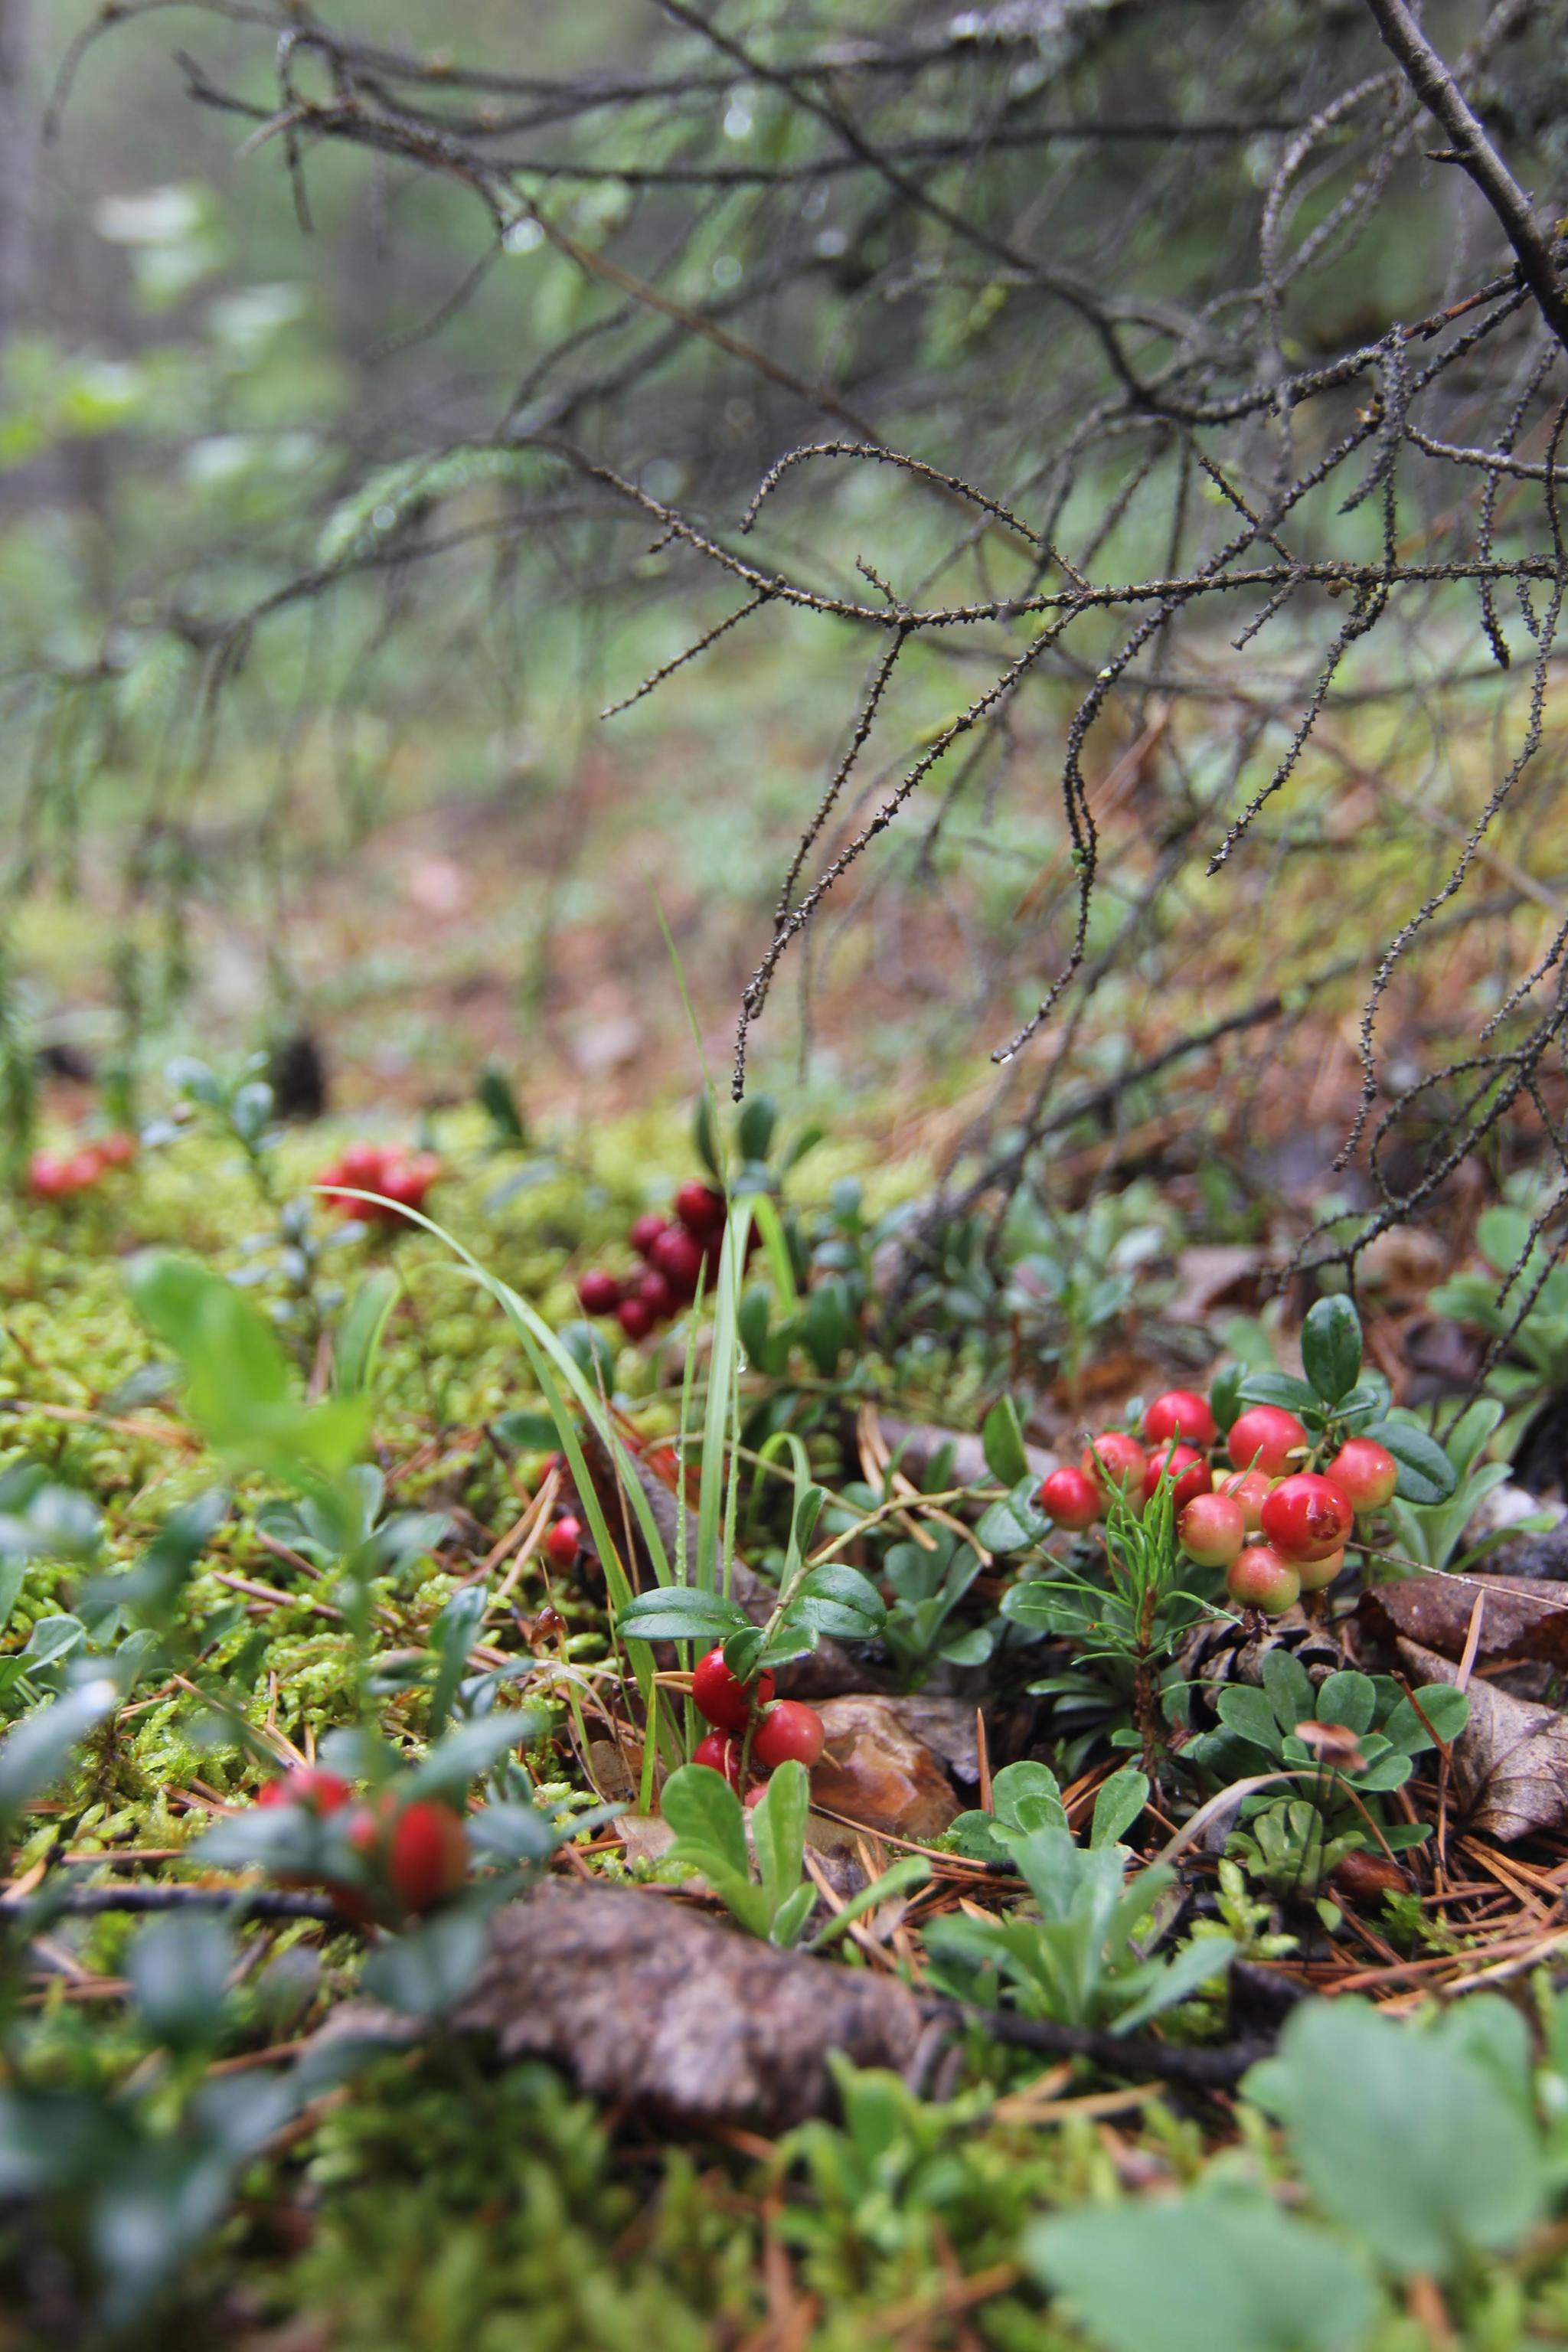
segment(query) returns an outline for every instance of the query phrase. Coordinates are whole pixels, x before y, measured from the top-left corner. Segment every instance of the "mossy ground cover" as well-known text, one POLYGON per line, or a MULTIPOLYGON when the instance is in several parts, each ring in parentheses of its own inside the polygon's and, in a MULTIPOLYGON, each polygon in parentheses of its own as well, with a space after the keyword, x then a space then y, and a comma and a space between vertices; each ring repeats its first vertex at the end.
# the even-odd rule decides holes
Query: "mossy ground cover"
MULTIPOLYGON (((216 2196, 175 2162, 214 2092, 262 2085, 304 2061, 327 2021, 361 1996, 378 1937, 334 1916, 242 1918, 227 1948, 227 1993, 194 2040, 159 2023, 139 1917, 114 1909, 15 1936, 7 1994, 9 2116, 92 2112, 132 2131, 147 2174, 142 2204, 92 2180, 12 2196, 0 2236, 11 2305, 0 2343, 231 2342, 270 2352, 720 2346, 841 2352, 863 2344, 1042 2352, 1127 2340, 1113 2312, 1077 2333, 1038 2231, 1049 2216, 1132 2213, 1195 2195, 1198 2235, 1229 2195, 1312 2214, 1310 2310, 1331 2313, 1346 2284, 1315 2209, 1354 2239, 1267 2101, 1172 2083, 1159 2051, 1225 2051, 1237 2029, 1220 1957, 1330 1982, 1381 1955, 1396 2007, 1479 1970, 1524 1919, 1526 1965, 1497 1970, 1539 2037, 1530 2062, 1491 2024, 1513 2101, 1542 2102, 1515 2204, 1436 2271, 1355 2252, 1356 2330, 1333 2336, 1277 2314, 1266 2340, 1405 2352, 1552 2344, 1568 2326, 1568 2270, 1549 2216, 1560 2171, 1552 2123, 1567 2042, 1549 1984, 1551 1841, 1512 1882, 1500 1863, 1479 1907, 1404 1893, 1333 1927, 1258 1853, 1188 1877, 1182 1932, 1201 1954, 1150 2043, 1154 2073, 1016 2046, 975 2020, 915 2082, 838 2065, 833 2112, 785 2129, 678 2127, 635 2105, 586 2099, 563 2072, 532 2059, 509 2063, 427 2014, 414 2042, 297 2095, 285 2116, 231 2151, 216 2196), (160 2249, 132 2294, 115 2284, 128 2247, 160 2249)), ((601 1822, 574 1833, 573 1812, 598 1802, 593 1734, 634 1724, 637 1704, 595 1579, 563 1575, 518 1530, 553 1465, 544 1396, 506 1318, 436 1234, 390 1227, 347 1232, 308 1186, 347 1139, 342 1127, 262 1132, 256 1149, 190 1097, 125 1169, 68 1204, 20 1201, 5 1212, 0 1475, 27 1462, 100 1514, 93 1559, 36 1544, 16 1581, 3 1655, 15 1660, 116 1575, 133 1575, 161 1528, 225 1479, 228 1492, 143 1674, 16 1823, 10 1890, 254 1886, 195 1853, 215 1822, 248 1820, 278 1758, 310 1756, 368 1718, 404 1766, 432 1748, 441 1630, 477 1582, 494 1594, 468 1660, 528 1711, 518 1764, 535 1804, 562 1807, 558 1871, 675 1892, 681 1869, 601 1822), (279 1533, 279 1477, 212 1446, 132 1294, 135 1265, 171 1249, 240 1281, 279 1333, 304 1411, 328 1398, 356 1297, 388 1268, 396 1286, 369 1389, 367 1457, 385 1514, 433 1514, 422 1539, 380 1559, 354 1592, 279 1533)), ((673 1113, 510 1142, 479 1109, 437 1116, 440 1223, 552 1329, 571 1329, 617 1428, 647 1454, 679 1443, 688 1463, 716 1338, 702 1312, 642 1349, 587 1342, 574 1289, 585 1265, 625 1259, 627 1223, 693 1171, 688 1120, 673 1113)), ((764 1255, 754 1286, 773 1293, 774 1355, 742 1370, 748 1469, 740 1522, 763 1573, 784 1574, 789 1517, 765 1448, 797 1436, 856 1556, 898 1582, 910 1569, 869 1534, 882 1510, 845 1428, 863 1408, 959 1430, 973 1427, 1020 1354, 1020 1326, 987 1329, 967 1294, 899 1331, 863 1310, 829 1359, 776 1341, 781 1299, 764 1255)), ((990 1499, 994 1569, 959 1607, 995 1754, 1057 1758, 1076 1824, 1138 1731, 1114 1681, 1088 1716, 1030 1710, 992 1607, 1037 1539, 997 1536, 994 1473, 958 1479, 960 1520, 990 1499)), ((782 1186, 803 1283, 846 1279, 850 1231, 922 1196, 930 1170, 830 1135, 782 1186)), ((933 1864, 932 1911, 993 1918, 996 1901, 957 1834, 913 1843, 933 1864)), ((896 1926, 837 1963, 976 1991, 896 1926)), ((1179 1736, 1135 1847, 1149 1860, 1200 1792, 1181 1777, 1179 1736)), ((1133 1208, 1077 1237, 1084 1252, 1153 1230, 1139 1265, 1175 1244, 1133 1208)), ((893 1490, 901 1522, 930 1542, 944 1508, 931 1478, 893 1490)), ((1089 1327, 1088 1354, 1125 1344, 1139 1307, 1122 1289, 1089 1327)), ((44 1681, 8 1701, 17 1722, 71 1685, 44 1681)), ((5 2185, 26 2192, 27 2169, 13 2145, 5 2185)))

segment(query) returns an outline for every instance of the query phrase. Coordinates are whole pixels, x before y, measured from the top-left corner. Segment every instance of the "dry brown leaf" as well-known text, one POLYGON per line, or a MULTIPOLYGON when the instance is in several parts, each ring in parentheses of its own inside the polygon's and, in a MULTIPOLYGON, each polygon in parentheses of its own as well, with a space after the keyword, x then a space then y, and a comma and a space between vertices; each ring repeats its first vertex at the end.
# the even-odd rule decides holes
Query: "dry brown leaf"
POLYGON ((1505 1657, 1568 1666, 1568 1592, 1531 1579, 1498 1575, 1456 1577, 1436 1573, 1414 1576, 1376 1589, 1364 1596, 1357 1613, 1375 1635, 1393 1633, 1458 1661, 1463 1655, 1479 1595, 1483 1595, 1478 1657, 1483 1661, 1505 1657))
POLYGON ((838 2048, 858 2065, 906 2070, 920 2042, 923 2022, 914 1996, 894 1978, 779 1950, 729 1929, 668 1896, 585 1881, 550 1879, 526 1901, 505 1906, 493 1922, 490 1953, 454 2021, 462 2029, 495 2033, 505 2056, 539 2053, 568 2066, 586 2090, 601 2097, 643 2105, 684 2121, 782 2129, 828 2108, 831 2091, 826 2053, 838 2048))
POLYGON ((826 1752, 812 1772, 813 1803, 870 1827, 922 1843, 948 1829, 960 1809, 937 1753, 912 1730, 905 1713, 911 1702, 865 1692, 826 1699, 819 1707, 826 1735, 826 1752))
MULTIPOLYGON (((1453 1782, 1468 1827, 1508 1843, 1568 1823, 1568 1723, 1558 1710, 1518 1699, 1473 1675, 1468 1685, 1471 1718, 1453 1750, 1453 1782)), ((1414 1684, 1458 1681, 1457 1664, 1409 1640, 1398 1641, 1399 1659, 1414 1684)))

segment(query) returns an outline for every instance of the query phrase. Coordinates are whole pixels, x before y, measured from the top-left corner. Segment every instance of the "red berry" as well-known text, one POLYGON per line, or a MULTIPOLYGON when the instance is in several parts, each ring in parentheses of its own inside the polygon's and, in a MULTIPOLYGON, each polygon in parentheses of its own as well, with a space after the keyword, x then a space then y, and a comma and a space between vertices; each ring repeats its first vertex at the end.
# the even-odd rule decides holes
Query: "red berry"
POLYGON ((126 1130, 115 1130, 101 1139, 97 1147, 100 1160, 106 1167, 126 1167, 136 1158, 138 1145, 136 1137, 126 1130))
POLYGON ((773 1696, 774 1675, 768 1670, 751 1685, 742 1684, 726 1664, 721 1647, 716 1647, 700 1660, 693 1672, 691 1696, 697 1709, 711 1725, 728 1732, 743 1733, 752 1707, 766 1706, 773 1696))
POLYGON ((1267 1545, 1252 1545, 1244 1549, 1231 1564, 1226 1580, 1230 1597, 1241 1607, 1255 1609, 1268 1616, 1279 1615, 1294 1604, 1300 1592, 1300 1580, 1296 1566, 1267 1545))
POLYGON ((1099 1434, 1080 1456, 1080 1466, 1084 1474, 1103 1489, 1110 1485, 1128 1489, 1130 1499, 1140 1496, 1148 1458, 1142 1445, 1127 1433, 1114 1430, 1099 1434))
POLYGON ((651 1266, 664 1276, 678 1297, 687 1299, 696 1297, 710 1254, 700 1240, 682 1226, 668 1226, 654 1242, 649 1255, 651 1266))
POLYGON ((102 1172, 102 1166, 97 1150, 87 1148, 73 1154, 66 1160, 63 1180, 63 1189, 69 1193, 91 1189, 98 1181, 102 1172))
POLYGON ((637 1281, 637 1296, 648 1307, 656 1321, 665 1320, 674 1314, 681 1303, 668 1278, 656 1267, 651 1266, 637 1281))
POLYGON ((29 1191, 38 1198, 50 1199, 62 1197, 71 1189, 68 1173, 68 1162, 64 1157, 52 1151, 41 1150, 33 1155, 28 1165, 27 1182, 29 1191))
POLYGON ((1194 1497, 1207 1493, 1212 1486, 1212 1474, 1206 1457, 1191 1445, 1167 1444, 1151 1454, 1142 1481, 1142 1494, 1145 1504, 1152 1498, 1163 1475, 1170 1478, 1173 1507, 1178 1515, 1194 1497))
POLYGON ((613 1314, 620 1302, 621 1286, 617 1279, 606 1272, 595 1269, 585 1272, 580 1279, 577 1286, 580 1304, 586 1314, 595 1316, 613 1314))
POLYGON ((667 1229, 667 1220, 658 1213, 648 1212, 635 1220, 629 1230, 628 1238, 632 1246, 638 1254, 646 1258, 651 1255, 653 1244, 667 1229))
POLYGON ((1347 1495, 1329 1478, 1314 1473, 1300 1473, 1289 1476, 1272 1489, 1262 1507, 1262 1532, 1276 1549, 1292 1561, 1318 1561, 1342 1548, 1353 1527, 1353 1510, 1347 1495))
POLYGON ((1258 1468, 1272 1478, 1283 1476, 1291 1466, 1291 1456, 1308 1450, 1307 1431, 1296 1416, 1279 1407, 1264 1404, 1251 1407, 1238 1416, 1228 1433, 1227 1447, 1232 1463, 1240 1470, 1258 1468))
POLYGON ((692 1761, 721 1773, 739 1790, 742 1750, 742 1741, 717 1730, 711 1730, 698 1744, 692 1761))
POLYGON ((321 1815, 334 1813, 352 1801, 350 1785, 336 1774, 308 1766, 295 1767, 266 1785, 259 1792, 257 1801, 265 1808, 294 1804, 301 1805, 321 1815))
POLYGON ((1364 1437, 1353 1437, 1348 1441, 1328 1468, 1327 1475, 1344 1492, 1357 1513, 1379 1509, 1393 1499, 1398 1479, 1398 1465, 1394 1456, 1377 1442, 1364 1437))
POLYGON ((1247 1531, 1254 1534, 1261 1528, 1262 1504, 1270 1489, 1268 1476, 1259 1469, 1233 1474, 1222 1479, 1217 1491, 1237 1500, 1243 1508, 1247 1531))
POLYGON ((643 1297, 635 1295, 622 1298, 616 1311, 617 1320, 627 1338, 635 1342, 642 1340, 653 1330, 658 1318, 653 1308, 643 1297))
POLYGON ((1183 1548, 1196 1563, 1208 1567, 1229 1566, 1244 1547, 1247 1530, 1245 1510, 1239 1499, 1221 1493, 1203 1492, 1188 1502, 1179 1516, 1178 1531, 1183 1548))
POLYGON ((701 1240, 721 1233, 726 1220, 727 1204, 723 1194, 698 1180, 690 1180, 681 1185, 676 1193, 674 1206, 679 1222, 691 1234, 701 1240))
POLYGON ((763 1799, 767 1792, 767 1783, 760 1780, 749 1790, 742 1800, 743 1805, 747 1810, 753 1810, 763 1799))
POLYGON ((1158 1397, 1145 1412, 1143 1425, 1145 1439, 1152 1444, 1163 1444, 1175 1436, 1194 1446, 1206 1446, 1214 1443, 1218 1433, 1214 1415, 1205 1400, 1194 1391, 1174 1389, 1158 1397))
POLYGON ((1050 1473, 1043 1481, 1037 1496, 1040 1505, 1058 1526, 1076 1531, 1085 1529, 1100 1518, 1103 1506, 1102 1491, 1095 1480, 1077 1466, 1064 1465, 1050 1473))
POLYGON ((581 1522, 574 1516, 568 1515, 561 1517, 551 1527, 544 1539, 543 1549, 552 1564, 564 1570, 574 1566, 583 1544, 584 1533, 581 1522))
POLYGON ((342 1182, 366 1189, 375 1189, 379 1184, 386 1154, 384 1146, 362 1139, 350 1144, 343 1150, 336 1164, 335 1174, 342 1182))
POLYGON ((1294 1561, 1303 1592, 1313 1592, 1325 1590, 1336 1580, 1345 1563, 1346 1553, 1342 1548, 1316 1561, 1294 1561))
POLYGON ((393 1828, 387 1853, 388 1877, 399 1901, 408 1911, 422 1913, 460 1886, 468 1875, 470 1855, 462 1818, 447 1804, 426 1800, 415 1800, 402 1808, 393 1828))
POLYGON ((752 1742, 752 1755, 760 1765, 770 1770, 793 1758, 810 1769, 822 1756, 826 1737, 825 1726, 815 1709, 801 1702, 785 1700, 775 1702, 763 1716, 752 1742))

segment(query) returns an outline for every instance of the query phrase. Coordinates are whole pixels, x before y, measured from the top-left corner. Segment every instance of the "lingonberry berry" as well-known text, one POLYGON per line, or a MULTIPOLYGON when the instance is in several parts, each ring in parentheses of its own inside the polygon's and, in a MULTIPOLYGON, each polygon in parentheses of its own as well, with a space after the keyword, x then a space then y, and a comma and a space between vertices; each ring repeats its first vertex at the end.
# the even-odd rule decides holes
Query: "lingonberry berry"
POLYGON ((1163 1475, 1170 1478, 1173 1509, 1179 1514, 1195 1497, 1208 1492, 1212 1486, 1212 1473, 1206 1456, 1191 1445, 1168 1444, 1155 1449, 1149 1457, 1142 1482, 1142 1494, 1145 1504, 1152 1498, 1163 1475))
POLYGON ((1262 1470, 1249 1470, 1225 1476, 1220 1482, 1217 1491, 1240 1502, 1245 1517, 1248 1533, 1257 1533, 1261 1528, 1262 1505, 1270 1488, 1270 1481, 1262 1470))
POLYGON ((27 1171, 27 1189, 38 1199, 53 1199, 64 1197, 71 1189, 68 1174, 68 1161, 64 1156, 48 1150, 39 1150, 32 1155, 27 1171))
POLYGON ((616 1318, 627 1338, 635 1342, 642 1340, 653 1330, 658 1318, 653 1308, 643 1297, 635 1295, 622 1298, 616 1310, 616 1318))
POLYGON ((1236 1604, 1273 1617, 1290 1608, 1300 1596, 1300 1580, 1296 1565, 1265 1544, 1249 1545, 1238 1553, 1227 1570, 1226 1588, 1236 1604))
POLYGON ((698 1744, 692 1759, 694 1763, 721 1773, 738 1791, 740 1785, 741 1763, 742 1742, 717 1729, 709 1732, 698 1744))
POLYGON ((1247 1530, 1245 1512, 1240 1500, 1222 1493, 1204 1492, 1191 1499, 1181 1512, 1177 1529, 1183 1548, 1196 1563, 1208 1567, 1228 1567, 1244 1548, 1247 1530))
POLYGON ((564 1570, 573 1567, 582 1548, 584 1532, 581 1523, 574 1516, 565 1515, 555 1521, 544 1538, 543 1549, 552 1564, 564 1570))
POLYGON ((667 1220, 657 1212, 650 1212, 638 1216, 630 1226, 628 1237, 632 1246, 644 1258, 650 1256, 654 1244, 667 1228, 667 1220))
POLYGON ((405 1805, 395 1817, 387 1849, 387 1874, 394 1894, 405 1910, 421 1914, 461 1885, 468 1875, 470 1855, 462 1817, 445 1803, 418 1798, 405 1805))
POLYGON ((696 1297, 710 1254, 703 1242, 682 1225, 670 1225, 656 1239, 649 1255, 650 1265, 664 1276, 677 1297, 684 1300, 696 1297))
POLYGON ((665 1275, 656 1266, 650 1265, 637 1282, 637 1296, 647 1307, 656 1321, 665 1320, 674 1313, 680 1303, 674 1287, 665 1275))
POLYGON ((810 1768, 819 1760, 825 1745, 826 1730, 821 1717, 813 1707, 797 1701, 777 1701, 763 1713, 752 1742, 752 1754, 759 1765, 770 1770, 793 1759, 810 1768))
POLYGON ((726 1220, 727 1204, 723 1194, 698 1180, 689 1180, 680 1185, 675 1196, 674 1205, 677 1217, 689 1233, 700 1239, 706 1239, 721 1232, 726 1220))
POLYGON ((579 1301, 584 1312, 592 1316, 608 1315, 614 1312, 620 1302, 622 1286, 616 1277, 602 1270, 594 1269, 584 1273, 577 1286, 579 1301))
POLYGON ((1039 1488, 1038 1502, 1058 1526, 1079 1532, 1091 1526, 1101 1515, 1104 1501, 1098 1483, 1079 1467, 1065 1465, 1047 1475, 1039 1488))
POLYGON ((298 1804, 323 1816, 338 1811, 351 1801, 351 1788, 339 1775, 310 1766, 297 1766, 267 1784, 260 1791, 257 1801, 263 1808, 298 1804))
POLYGON ((65 1163, 64 1188, 68 1193, 90 1190, 97 1182, 103 1170, 97 1150, 89 1147, 73 1153, 65 1163))
POLYGON ((96 1147, 100 1163, 105 1167, 121 1168, 130 1165, 136 1156, 138 1148, 137 1137, 126 1130, 117 1129, 101 1138, 96 1147))
POLYGON ((1313 1592, 1325 1590, 1334 1582, 1344 1566, 1346 1555, 1342 1548, 1315 1561, 1295 1560, 1302 1592, 1313 1592))
POLYGON ((699 1661, 693 1672, 691 1696, 696 1707, 710 1724, 728 1732, 743 1732, 752 1708, 765 1706, 773 1697, 774 1675, 767 1670, 748 1685, 736 1677, 725 1662, 721 1647, 716 1647, 699 1661))
POLYGON ((1328 1467, 1327 1475, 1344 1492, 1357 1513, 1381 1508, 1393 1499, 1398 1480, 1398 1465, 1394 1456, 1374 1439, 1352 1436, 1328 1467))
POLYGON ((365 1189, 374 1189, 378 1185, 386 1156, 385 1147, 374 1142, 360 1139, 345 1147, 336 1164, 335 1173, 342 1182, 365 1189))
POLYGON ((1127 1432, 1112 1430, 1095 1436, 1079 1459, 1082 1472, 1103 1490, 1110 1486, 1126 1489, 1130 1500, 1140 1497, 1148 1458, 1142 1446, 1127 1432))
POLYGON ((1162 1444, 1176 1437, 1194 1446, 1208 1446, 1217 1436, 1217 1426, 1209 1405, 1200 1394, 1187 1390, 1172 1390, 1156 1398, 1145 1412, 1143 1422, 1144 1437, 1151 1444, 1162 1444))
POLYGON ((1274 1549, 1293 1561, 1318 1561, 1342 1548, 1353 1527, 1353 1509, 1345 1492, 1327 1477, 1316 1473, 1298 1473, 1286 1478, 1270 1491, 1262 1507, 1262 1531, 1274 1549))
POLYGON ((1307 1431, 1296 1416, 1282 1408, 1265 1404, 1250 1407, 1239 1415, 1227 1435, 1227 1448, 1232 1463, 1240 1470, 1257 1468, 1271 1478, 1283 1476, 1291 1466, 1293 1457, 1304 1454, 1308 1446, 1307 1431))

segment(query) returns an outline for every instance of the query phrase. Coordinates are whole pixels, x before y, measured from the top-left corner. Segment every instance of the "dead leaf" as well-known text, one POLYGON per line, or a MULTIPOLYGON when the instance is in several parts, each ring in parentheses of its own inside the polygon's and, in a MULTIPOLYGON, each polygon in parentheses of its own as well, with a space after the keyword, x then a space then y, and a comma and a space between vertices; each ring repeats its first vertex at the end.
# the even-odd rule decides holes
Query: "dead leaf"
POLYGON ((683 1904, 649 1893, 577 1880, 550 1879, 527 1901, 506 1906, 493 1922, 489 1957, 455 2015, 459 2028, 495 2033, 507 2058, 533 2052, 568 2066, 586 2090, 601 2097, 643 2105, 688 2122, 743 2124, 775 2132, 827 2109, 832 2100, 826 2053, 841 2049, 856 2064, 905 2070, 914 2056, 923 2026, 915 1997, 897 1979, 776 1949, 717 1924, 683 1904))
POLYGON ((1247 1307, 1257 1303, 1258 1274, 1276 1261, 1268 1252, 1253 1244, 1195 1244, 1183 1250, 1176 1259, 1176 1289, 1163 1309, 1164 1320, 1180 1324, 1202 1324, 1221 1304, 1247 1307))
POLYGON ((937 1753, 910 1729, 903 1713, 910 1702, 864 1692, 828 1699, 819 1706, 826 1736, 826 1753, 812 1773, 813 1803, 867 1826, 923 1843, 947 1830, 960 1809, 937 1753))
POLYGON ((1455 1661, 1462 1657, 1479 1596, 1483 1595, 1477 1658, 1531 1660, 1568 1667, 1568 1596, 1530 1579, 1494 1575, 1456 1577, 1436 1573, 1414 1576, 1368 1591, 1358 1607, 1358 1618, 1377 1636, 1405 1637, 1455 1661))
MULTIPOLYGON (((1568 1819, 1568 1724, 1558 1710, 1520 1700, 1473 1675, 1468 1685, 1471 1718, 1453 1750, 1453 1781, 1469 1827, 1509 1844, 1539 1832, 1561 1828, 1568 1819)), ((1401 1662, 1414 1683, 1458 1682, 1458 1665, 1408 1639, 1397 1643, 1401 1662)))

